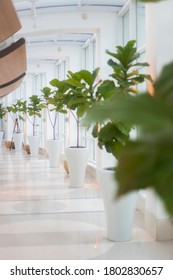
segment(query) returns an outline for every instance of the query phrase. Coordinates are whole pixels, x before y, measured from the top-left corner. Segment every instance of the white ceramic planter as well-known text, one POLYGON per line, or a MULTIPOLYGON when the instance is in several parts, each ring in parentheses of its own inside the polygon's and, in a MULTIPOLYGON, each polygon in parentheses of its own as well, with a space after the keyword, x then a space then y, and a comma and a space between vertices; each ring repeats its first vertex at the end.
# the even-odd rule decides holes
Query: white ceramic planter
POLYGON ((30 152, 31 156, 37 156, 39 151, 40 136, 28 136, 28 140, 30 148, 30 152))
POLYGON ((21 151, 22 149, 23 137, 23 133, 14 133, 13 136, 15 148, 15 151, 21 151))
POLYGON ((89 148, 83 147, 85 148, 79 147, 69 147, 65 149, 65 152, 68 166, 70 179, 70 186, 73 187, 81 187, 84 185, 86 168, 88 158, 89 154, 89 148))
POLYGON ((4 131, 0 131, 0 148, 2 146, 2 142, 4 131))
POLYGON ((136 206, 137 192, 130 193, 121 197, 122 198, 116 198, 116 195, 118 187, 117 183, 114 177, 114 171, 103 169, 97 170, 98 179, 100 186, 102 190, 105 212, 107 224, 107 236, 109 240, 116 241, 128 241, 132 239, 132 234, 134 214, 136 206))
POLYGON ((56 140, 50 139, 52 140, 47 140, 47 149, 49 157, 49 166, 52 168, 57 167, 59 166, 61 150, 62 150, 63 140, 56 140))

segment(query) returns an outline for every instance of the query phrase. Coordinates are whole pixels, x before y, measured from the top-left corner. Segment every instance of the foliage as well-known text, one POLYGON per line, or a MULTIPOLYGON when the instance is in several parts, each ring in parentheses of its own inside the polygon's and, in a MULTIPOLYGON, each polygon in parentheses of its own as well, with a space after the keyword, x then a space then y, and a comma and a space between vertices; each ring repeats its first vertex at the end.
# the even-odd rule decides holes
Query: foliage
MULTIPOLYGON (((5 116, 7 111, 6 108, 5 109, 1 103, 0 104, 0 120, 4 118, 5 116)), ((1 122, 0 124, 0 129, 1 127, 1 122)))
POLYGON ((113 74, 109 75, 116 81, 116 86, 118 86, 121 90, 122 88, 125 92, 129 92, 138 93, 139 91, 136 87, 139 83, 143 83, 146 79, 152 81, 150 75, 143 74, 139 73, 137 67, 139 68, 149 66, 148 63, 139 63, 135 61, 140 57, 140 53, 138 53, 136 48, 135 45, 136 44, 135 40, 130 40, 124 47, 122 46, 116 46, 116 52, 114 53, 107 50, 106 53, 114 58, 114 60, 109 58, 108 63, 108 65, 112 66, 113 74))
POLYGON ((50 85, 54 86, 56 89, 53 90, 49 87, 45 87, 42 89, 43 97, 43 101, 47 109, 50 122, 51 125, 53 130, 53 138, 55 141, 56 137, 56 125, 57 121, 58 113, 63 113, 64 115, 67 111, 64 108, 64 94, 68 88, 63 81, 59 81, 58 79, 52 79, 54 80, 50 81, 50 85), (54 118, 53 120, 50 113, 50 112, 55 111, 54 118))
POLYGON ((24 120, 23 116, 24 112, 25 114, 27 109, 26 105, 26 101, 24 101, 21 99, 19 100, 17 100, 15 104, 14 102, 11 106, 7 106, 7 107, 8 112, 10 112, 14 114, 14 118, 18 118, 18 119, 23 121, 24 120))
POLYGON ((7 111, 13 115, 12 117, 14 122, 14 132, 19 133, 21 133, 19 121, 24 121, 24 114, 26 113, 27 109, 26 105, 26 101, 24 101, 21 99, 19 100, 17 100, 15 104, 14 102, 11 106, 7 106, 7 111))
POLYGON ((27 108, 27 112, 29 116, 33 118, 33 119, 34 120, 30 121, 33 127, 33 136, 37 135, 36 134, 36 133, 35 129, 37 125, 36 122, 36 117, 40 118, 41 116, 41 112, 44 107, 45 109, 45 106, 42 101, 42 98, 37 95, 33 95, 29 97, 27 108))
MULTIPOLYGON (((151 3, 156 3, 164 0, 139 0, 139 2, 145 2, 145 3, 150 3, 151 2, 151 3)), ((165 0, 164 1, 165 1, 165 0)))
POLYGON ((120 98, 126 99, 132 93, 138 93, 137 85, 147 80, 152 81, 150 75, 140 74, 137 67, 144 67, 148 66, 148 63, 139 63, 135 61, 141 56, 137 51, 134 40, 127 43, 124 47, 120 46, 116 46, 117 52, 114 53, 107 50, 107 54, 113 57, 115 59, 109 59, 108 63, 112 68, 113 72, 110 76, 114 79, 112 80, 107 80, 102 83, 98 89, 101 94, 101 98, 98 100, 100 104, 98 108, 94 106, 88 114, 88 123, 92 122, 94 119, 95 125, 92 133, 94 138, 98 138, 98 144, 100 148, 105 147, 106 151, 110 153, 118 159, 119 153, 128 140, 130 132, 132 128, 132 124, 127 120, 120 121, 120 118, 114 119, 114 108, 112 112, 113 118, 109 117, 107 113, 104 109, 104 105, 107 101, 113 99, 116 103, 116 99, 120 98), (97 131, 98 123, 101 123, 101 129, 97 131), (105 113, 104 118, 102 117, 104 111, 105 113))
POLYGON ((5 115, 7 111, 6 108, 5 109, 1 103, 0 104, 0 119, 4 119, 3 118, 5 115))
POLYGON ((140 126, 140 130, 141 132, 136 140, 129 140, 125 147, 121 151, 119 155, 118 165, 116 171, 116 177, 119 183, 119 195, 121 195, 131 191, 149 187, 153 188, 155 191, 163 201, 168 211, 172 216, 173 212, 173 205, 172 201, 173 193, 173 174, 172 170, 173 162, 173 83, 172 75, 173 71, 173 63, 171 63, 164 67, 158 79, 154 84, 154 96, 151 96, 147 93, 136 96, 129 96, 126 98, 118 97, 120 98, 112 98, 104 103, 104 105, 97 106, 92 112, 91 118, 101 119, 103 120, 109 118, 114 121, 118 119, 124 122, 128 121, 135 125, 140 126))
POLYGON ((104 125, 99 132, 97 129, 97 131, 94 135, 94 129, 93 132, 93 136, 97 138, 98 138, 98 146, 102 149, 104 145, 108 153, 112 153, 114 156, 118 155, 119 152, 128 140, 130 131, 130 126, 127 125, 119 122, 110 122, 110 121, 104 125))
MULTIPOLYGON (((142 98, 146 100, 142 107, 142 111, 145 112, 145 123, 144 120, 144 115, 142 112, 138 114, 138 122, 142 127, 144 131, 139 137, 139 139, 135 141, 130 141, 120 156, 119 163, 116 175, 120 185, 119 194, 123 194, 134 189, 139 189, 149 187, 153 188, 163 201, 168 211, 172 216, 173 212, 173 205, 172 201, 173 193, 173 174, 172 170, 173 162, 173 149, 172 145, 173 141, 173 83, 172 77, 173 67, 173 63, 172 63, 164 67, 160 76, 154 86, 155 92, 154 97, 149 97, 146 95, 142 98), (122 175, 126 171, 126 176, 122 175)), ((132 118, 134 113, 130 106, 126 112, 126 116, 132 118)), ((135 104, 137 107, 140 100, 135 100, 135 104)))
POLYGON ((68 91, 66 92, 64 100, 65 104, 67 107, 72 113, 76 121, 77 127, 76 139, 77 141, 77 148, 79 145, 79 128, 80 122, 82 118, 90 107, 94 104, 96 99, 95 92, 100 82, 101 81, 97 81, 98 74, 99 72, 99 68, 96 68, 93 72, 87 71, 89 70, 84 70, 84 69, 74 73, 70 71, 68 71, 68 77, 65 81, 65 83, 68 87, 68 91))

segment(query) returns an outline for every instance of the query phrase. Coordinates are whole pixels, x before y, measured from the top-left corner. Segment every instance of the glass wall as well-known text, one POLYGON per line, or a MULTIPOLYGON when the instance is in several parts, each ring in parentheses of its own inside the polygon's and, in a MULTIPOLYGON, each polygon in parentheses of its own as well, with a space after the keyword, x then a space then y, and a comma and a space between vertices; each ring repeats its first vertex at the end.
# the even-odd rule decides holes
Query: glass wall
POLYGON ((136 29, 137 35, 136 33, 137 47, 139 48, 145 45, 145 4, 144 4, 140 2, 136 2, 136 29))
MULTIPOLYGON (((33 90, 34 88, 33 93, 35 95, 37 95, 41 97, 42 94, 41 89, 43 88, 44 84, 44 82, 45 78, 43 73, 38 73, 40 74, 33 75, 33 90)), ((40 143, 41 147, 43 147, 45 143, 44 142, 44 113, 42 112, 41 118, 37 117, 37 121, 36 132, 38 134, 40 134, 41 138, 40 143)))
MULTIPOLYGON (((87 70, 92 71, 97 67, 96 64, 96 40, 94 39, 88 43, 88 45, 83 48, 82 56, 83 68, 87 70)), ((91 131, 92 133, 92 127, 87 130, 85 127, 81 127, 80 130, 81 145, 88 146, 90 147, 90 150, 89 161, 95 163, 96 161, 96 141, 92 136, 91 131)))
POLYGON ((130 12, 129 10, 123 15, 122 19, 123 27, 123 45, 127 45, 126 44, 130 39, 130 12))
MULTIPOLYGON (((64 142, 64 146, 65 146, 66 140, 66 122, 65 117, 67 117, 63 114, 59 113, 57 118, 56 131, 56 137, 59 138, 63 138, 64 142)), ((64 60, 58 63, 56 67, 57 78, 60 80, 62 80, 66 79, 67 71, 67 62, 68 61, 64 60)))
POLYGON ((64 61, 61 61, 57 64, 56 69, 56 75, 59 80, 64 80, 66 78, 67 68, 67 64, 66 60, 62 60, 64 61))

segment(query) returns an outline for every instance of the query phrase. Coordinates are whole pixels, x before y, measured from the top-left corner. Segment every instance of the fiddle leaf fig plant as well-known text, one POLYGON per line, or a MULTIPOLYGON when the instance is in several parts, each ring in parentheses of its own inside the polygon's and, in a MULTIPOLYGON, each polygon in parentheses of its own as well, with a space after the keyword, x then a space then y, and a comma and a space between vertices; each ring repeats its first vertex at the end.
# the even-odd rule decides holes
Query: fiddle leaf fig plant
POLYGON ((133 127, 131 123, 127 120, 122 122, 118 117, 117 119, 109 117, 109 111, 107 116, 105 113, 105 119, 102 118, 102 109, 104 105, 107 100, 113 100, 115 103, 117 98, 121 97, 127 99, 130 94, 139 92, 137 86, 147 80, 152 81, 150 75, 140 73, 138 68, 150 66, 145 62, 135 62, 140 56, 135 46, 135 40, 130 40, 124 47, 120 46, 116 47, 117 51, 114 53, 107 50, 106 53, 112 57, 114 57, 108 60, 108 65, 112 67, 113 73, 109 76, 111 76, 112 80, 106 80, 99 86, 98 91, 101 95, 100 101, 98 100, 101 105, 97 111, 97 117, 95 111, 95 106, 88 115, 88 116, 92 115, 94 117, 89 117, 89 123, 94 120, 95 124, 92 134, 94 137, 98 139, 98 145, 102 150, 103 146, 109 154, 110 153, 116 158, 118 159, 119 153, 129 139, 130 133, 133 127), (98 123, 101 123, 101 127, 98 131, 98 123))
POLYGON ((137 139, 129 139, 123 149, 119 152, 118 163, 115 174, 119 184, 119 195, 123 195, 132 191, 141 189, 152 188, 164 203, 165 207, 170 215, 173 215, 173 206, 172 202, 173 192, 173 175, 172 171, 173 161, 173 150, 172 146, 173 140, 173 133, 172 129, 173 125, 173 81, 172 77, 173 69, 173 62, 164 67, 160 75, 154 84, 154 94, 152 97, 148 92, 135 96, 129 95, 125 98, 121 94, 116 98, 113 97, 102 104, 96 106, 92 112, 88 117, 92 119, 99 119, 103 120, 108 119, 115 121, 118 119, 122 122, 128 122, 140 126, 140 132, 137 139))
POLYGON ((20 125, 20 121, 24 121, 24 114, 26 113, 27 109, 26 103, 28 103, 24 100, 20 99, 21 100, 17 100, 15 104, 14 102, 11 106, 7 106, 7 110, 11 115, 15 125, 14 126, 14 132, 17 133, 21 133, 20 125))
POLYGON ((33 129, 33 136, 37 135, 36 134, 36 127, 38 126, 37 121, 37 117, 40 118, 41 116, 41 112, 43 108, 44 110, 45 106, 43 103, 43 101, 41 97, 37 95, 33 95, 29 97, 27 108, 27 112, 29 116, 30 118, 31 116, 31 120, 29 117, 30 124, 31 122, 33 129))
POLYGON ((124 47, 122 46, 116 46, 116 52, 114 53, 107 50, 106 51, 107 54, 113 57, 113 59, 109 59, 108 61, 108 65, 112 68, 113 72, 110 76, 115 80, 115 83, 118 88, 123 90, 126 92, 138 93, 139 91, 137 87, 138 84, 142 83, 146 80, 150 80, 152 82, 151 76, 149 75, 140 73, 138 69, 142 67, 148 67, 149 65, 148 63, 144 62, 136 62, 136 60, 140 58, 140 54, 135 46, 136 42, 135 40, 130 40, 124 47))
POLYGON ((99 71, 99 68, 96 68, 93 72, 87 71, 89 70, 84 70, 84 69, 74 73, 70 71, 68 73, 68 78, 65 82, 68 87, 68 91, 67 91, 65 99, 65 103, 68 109, 69 109, 76 121, 77 128, 76 139, 76 146, 78 147, 80 146, 79 131, 80 124, 81 120, 89 108, 92 107, 95 102, 96 98, 95 93, 97 88, 100 83, 100 80, 97 80, 98 75, 99 71))
POLYGON ((4 119, 3 118, 6 114, 7 111, 6 108, 5 109, 1 103, 0 104, 0 119, 4 119))
MULTIPOLYGON (((7 109, 2 106, 4 105, 0 103, 0 120, 4 118, 7 112, 7 109)), ((1 129, 0 128, 0 130, 1 130, 1 129)))
POLYGON ((53 90, 49 87, 44 87, 42 90, 44 103, 47 110, 50 123, 52 127, 53 137, 54 141, 56 138, 56 128, 58 115, 59 113, 66 114, 67 112, 66 108, 65 110, 64 99, 64 95, 68 88, 65 84, 64 81, 60 81, 57 79, 53 79, 50 83, 51 86, 55 86, 53 87, 57 89, 53 89, 53 90), (54 112, 54 116, 51 115, 51 112, 54 112))

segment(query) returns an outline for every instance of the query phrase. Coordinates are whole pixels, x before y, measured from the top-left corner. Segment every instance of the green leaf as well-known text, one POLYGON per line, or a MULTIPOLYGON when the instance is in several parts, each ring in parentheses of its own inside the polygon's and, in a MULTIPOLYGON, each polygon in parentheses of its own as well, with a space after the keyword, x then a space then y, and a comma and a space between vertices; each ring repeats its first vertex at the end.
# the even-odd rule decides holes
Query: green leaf
POLYGON ((108 123, 102 126, 101 128, 98 132, 94 131, 95 135, 97 135, 98 139, 98 144, 101 149, 104 147, 108 153, 112 153, 115 157, 118 157, 119 152, 125 144, 127 141, 129 137, 128 130, 125 130, 125 127, 123 125, 123 130, 121 130, 122 126, 117 123, 109 122, 108 123))
POLYGON ((82 116, 83 118, 83 116, 86 112, 89 106, 87 103, 82 105, 77 109, 77 116, 81 118, 82 116))
POLYGON ((148 188, 153 188, 154 190, 163 201, 167 210, 171 214, 173 214, 173 206, 172 202, 173 192, 173 176, 172 171, 173 159, 171 151, 172 151, 172 146, 173 136, 170 137, 166 136, 167 141, 165 143, 165 137, 156 138, 157 141, 141 141, 129 142, 127 146, 122 150, 119 156, 119 161, 116 173, 116 177, 119 183, 119 196, 131 191, 148 188), (123 175, 126 174, 126 176, 123 175))
POLYGON ((80 75, 80 79, 85 81, 89 86, 91 86, 93 82, 93 77, 92 73, 86 70, 82 70, 77 73, 80 75))
POLYGON ((100 86, 99 86, 96 94, 99 95, 97 94, 101 94, 101 96, 105 99, 109 98, 113 95, 115 90, 115 86, 114 81, 108 80, 106 80, 102 82, 100 86))
POLYGON ((84 84, 83 84, 79 81, 75 79, 71 79, 73 78, 69 79, 71 78, 67 79, 66 81, 66 84, 70 86, 82 88, 83 89, 84 88, 84 84))
POLYGON ((92 130, 92 136, 95 138, 99 137, 98 136, 98 124, 99 123, 95 124, 92 130))

